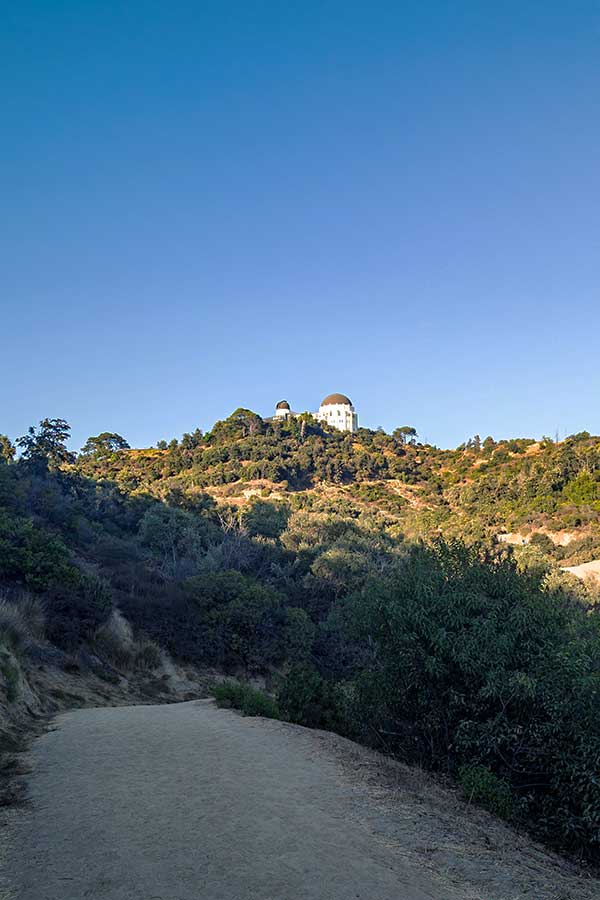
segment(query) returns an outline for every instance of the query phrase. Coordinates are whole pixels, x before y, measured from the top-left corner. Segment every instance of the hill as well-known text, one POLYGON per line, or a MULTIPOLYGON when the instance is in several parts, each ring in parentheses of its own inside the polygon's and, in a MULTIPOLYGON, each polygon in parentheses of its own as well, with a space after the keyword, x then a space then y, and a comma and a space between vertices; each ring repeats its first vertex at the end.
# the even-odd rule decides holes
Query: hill
POLYGON ((468 796, 559 847, 600 858, 600 620, 594 591, 560 568, 592 560, 598 546, 600 440, 584 433, 556 442, 473 440, 453 452, 419 444, 406 427, 391 435, 363 430, 351 435, 325 429, 307 415, 288 423, 269 423, 241 408, 204 435, 198 431, 155 448, 131 449, 122 436, 106 432, 89 439, 77 458, 67 448, 69 425, 61 419, 44 420, 19 440, 20 458, 8 438, 0 439, 0 685, 4 709, 17 702, 27 668, 57 658, 59 666, 91 671, 110 682, 136 671, 158 671, 167 652, 179 664, 263 680, 276 695, 281 713, 293 722, 333 730, 410 762, 446 773, 461 781, 468 796), (530 545, 513 547, 498 534, 530 545))
POLYGON ((500 440, 474 438, 455 450, 441 450, 406 437, 406 429, 397 429, 392 435, 362 429, 352 435, 325 428, 307 416, 286 422, 265 422, 251 411, 240 409, 203 436, 199 431, 154 449, 117 451, 109 454, 92 453, 79 457, 76 470, 97 479, 110 479, 132 495, 147 494, 162 499, 208 495, 220 506, 231 504, 241 510, 259 499, 285 501, 292 510, 305 509, 352 516, 379 515, 381 525, 409 538, 426 538, 436 535, 483 540, 516 533, 515 543, 533 542, 540 552, 568 567, 591 561, 600 553, 600 439, 584 432, 561 441, 524 439, 500 440))

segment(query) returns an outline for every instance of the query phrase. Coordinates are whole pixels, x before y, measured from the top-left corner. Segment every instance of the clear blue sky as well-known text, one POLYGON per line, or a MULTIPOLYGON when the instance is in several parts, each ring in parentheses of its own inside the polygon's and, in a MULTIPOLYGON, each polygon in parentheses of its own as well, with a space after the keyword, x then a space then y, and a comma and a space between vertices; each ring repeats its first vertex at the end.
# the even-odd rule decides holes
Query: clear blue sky
POLYGON ((324 394, 341 390, 353 399, 365 426, 410 424, 439 446, 454 446, 471 435, 515 436, 600 429, 600 4, 595 0, 483 0, 240 2, 238 1, 19 2, 4 5, 0 44, 2 135, 0 143, 0 286, 1 292, 0 431, 15 437, 43 416, 62 416, 73 424, 73 447, 102 430, 119 431, 136 447, 209 425, 242 404, 266 416, 283 396, 297 409, 315 409, 324 394))

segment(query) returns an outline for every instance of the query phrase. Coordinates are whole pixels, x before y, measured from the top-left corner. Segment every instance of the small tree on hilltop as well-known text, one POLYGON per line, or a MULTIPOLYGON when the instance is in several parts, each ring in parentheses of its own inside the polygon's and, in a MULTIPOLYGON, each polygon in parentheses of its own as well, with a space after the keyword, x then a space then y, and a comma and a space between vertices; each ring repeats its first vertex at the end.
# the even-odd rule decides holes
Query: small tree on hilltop
POLYGON ((62 418, 47 418, 40 421, 38 430, 31 426, 26 435, 18 438, 17 445, 21 448, 23 459, 35 461, 45 461, 49 467, 58 467, 62 464, 74 462, 75 455, 67 449, 66 443, 70 436, 71 426, 62 418))
POLYGON ((402 426, 397 428, 393 431, 392 436, 401 443, 404 444, 409 443, 414 444, 418 435, 416 429, 410 426, 402 426))
POLYGON ((99 436, 90 436, 81 450, 81 455, 98 460, 106 459, 114 453, 123 450, 130 449, 130 446, 124 438, 117 433, 103 432, 99 436))
POLYGON ((196 428, 194 432, 190 433, 184 433, 180 445, 183 450, 193 450, 201 445, 203 438, 203 433, 200 428, 196 428))

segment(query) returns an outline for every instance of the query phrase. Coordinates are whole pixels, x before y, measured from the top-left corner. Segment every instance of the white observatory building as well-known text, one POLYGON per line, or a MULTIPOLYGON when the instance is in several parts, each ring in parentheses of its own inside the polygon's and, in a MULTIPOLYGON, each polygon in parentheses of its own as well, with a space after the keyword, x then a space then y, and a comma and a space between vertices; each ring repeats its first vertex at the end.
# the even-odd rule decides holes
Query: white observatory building
POLYGON ((350 399, 345 395, 338 393, 333 393, 324 398, 315 417, 341 431, 354 432, 358 431, 358 415, 350 399))
MULTIPOLYGON (((338 393, 333 393, 324 398, 318 410, 314 415, 316 419, 339 430, 352 433, 358 431, 358 415, 350 399, 345 395, 338 393)), ((298 413, 292 411, 288 400, 282 400, 277 403, 274 416, 266 421, 276 422, 298 417, 298 413)))

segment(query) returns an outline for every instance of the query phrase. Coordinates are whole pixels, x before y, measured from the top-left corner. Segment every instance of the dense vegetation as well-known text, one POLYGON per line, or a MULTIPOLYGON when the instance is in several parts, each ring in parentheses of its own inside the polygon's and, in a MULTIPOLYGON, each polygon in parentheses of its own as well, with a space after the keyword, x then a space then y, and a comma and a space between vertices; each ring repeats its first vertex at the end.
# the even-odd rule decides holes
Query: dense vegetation
MULTIPOLYGON (((152 449, 132 450, 119 434, 105 433, 90 438, 76 458, 67 448, 69 426, 61 420, 45 420, 19 440, 19 459, 9 438, 0 438, 0 576, 5 598, 5 618, 0 607, 0 642, 9 642, 9 617, 42 603, 49 639, 73 655, 86 646, 119 660, 115 623, 130 622, 135 634, 136 657, 151 664, 159 644, 179 659, 239 676, 261 673, 277 683, 278 705, 269 707, 295 722, 334 729, 403 758, 458 777, 470 796, 560 846, 600 859, 600 627, 594 592, 560 571, 558 564, 594 558, 600 509, 600 441, 584 433, 560 442, 474 440, 452 452, 417 444, 413 428, 348 435, 325 430, 308 416, 285 424, 266 422, 247 410, 239 410, 205 435, 198 431, 152 449), (518 529, 532 541, 517 549, 492 541, 497 532, 518 529), (569 528, 568 544, 552 540, 569 528)), ((254 693, 224 686, 221 702, 260 704, 254 693)))
POLYGON ((199 430, 171 442, 159 441, 157 448, 122 452, 128 446, 120 436, 107 434, 89 440, 76 463, 79 471, 94 478, 111 479, 130 494, 148 493, 166 500, 172 491, 191 495, 205 491, 221 498, 241 496, 243 490, 260 482, 263 494, 282 493, 294 509, 315 505, 314 488, 326 483, 335 499, 334 510, 356 514, 368 507, 387 514, 410 537, 438 534, 485 539, 501 531, 524 530, 526 535, 537 533, 539 549, 567 564, 578 564, 600 553, 600 440, 584 432, 557 443, 546 437, 540 443, 529 439, 497 441, 476 436, 455 450, 444 450, 417 443, 414 429, 404 426, 390 434, 362 429, 353 435, 323 429, 308 414, 287 422, 266 422, 249 410, 239 409, 205 435, 199 430), (569 544, 555 539, 557 532, 572 532, 569 544))

